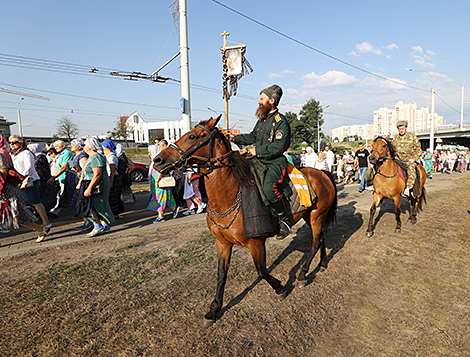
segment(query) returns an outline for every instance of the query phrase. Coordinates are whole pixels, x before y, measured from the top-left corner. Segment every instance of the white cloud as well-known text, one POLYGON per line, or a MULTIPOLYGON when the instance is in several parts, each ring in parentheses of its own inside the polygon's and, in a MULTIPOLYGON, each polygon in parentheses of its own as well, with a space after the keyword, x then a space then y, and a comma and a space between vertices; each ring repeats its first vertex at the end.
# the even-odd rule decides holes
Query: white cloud
POLYGON ((397 46, 399 45, 394 44, 396 43, 391 43, 393 44, 390 44, 386 46, 385 47, 386 50, 391 50, 400 48, 397 46))
POLYGON ((411 56, 415 59, 415 63, 419 66, 423 68, 431 68, 435 66, 435 65, 432 61, 436 55, 436 53, 430 50, 428 50, 424 51, 422 47, 418 45, 419 46, 415 46, 411 47, 412 51, 411 56))
POLYGON ((286 75, 296 74, 295 73, 294 71, 289 69, 286 69, 278 73, 269 73, 268 75, 271 79, 275 79, 283 77, 286 75))
POLYGON ((356 51, 351 51, 348 55, 355 57, 358 57, 360 55, 355 52, 356 51))
POLYGON ((314 72, 312 72, 303 76, 308 82, 306 86, 309 88, 314 88, 327 87, 349 85, 354 84, 357 80, 355 77, 342 72, 332 70, 322 75, 319 75, 314 72))
POLYGON ((364 43, 356 44, 355 48, 361 53, 367 53, 372 52, 380 56, 381 54, 382 56, 382 51, 371 44, 367 42, 362 42, 364 43))

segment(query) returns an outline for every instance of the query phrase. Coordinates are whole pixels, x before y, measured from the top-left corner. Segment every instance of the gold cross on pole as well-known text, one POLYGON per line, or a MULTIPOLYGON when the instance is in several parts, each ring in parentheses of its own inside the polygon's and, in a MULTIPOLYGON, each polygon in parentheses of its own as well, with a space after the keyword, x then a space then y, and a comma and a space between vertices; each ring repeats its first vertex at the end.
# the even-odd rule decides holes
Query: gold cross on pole
POLYGON ((228 36, 231 34, 226 31, 225 31, 220 35, 224 37, 223 46, 225 48, 227 44, 227 36, 228 36))

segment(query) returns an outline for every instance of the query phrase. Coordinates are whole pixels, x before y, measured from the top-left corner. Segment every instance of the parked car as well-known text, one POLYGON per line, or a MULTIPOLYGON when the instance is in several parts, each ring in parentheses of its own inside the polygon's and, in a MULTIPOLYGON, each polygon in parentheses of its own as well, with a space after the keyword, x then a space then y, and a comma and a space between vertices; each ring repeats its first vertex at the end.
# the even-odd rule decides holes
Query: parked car
POLYGON ((135 146, 139 148, 142 147, 148 147, 149 146, 148 143, 139 143, 135 146))
POLYGON ((139 182, 143 181, 147 179, 149 170, 149 166, 145 164, 134 162, 134 165, 129 174, 132 182, 139 182))

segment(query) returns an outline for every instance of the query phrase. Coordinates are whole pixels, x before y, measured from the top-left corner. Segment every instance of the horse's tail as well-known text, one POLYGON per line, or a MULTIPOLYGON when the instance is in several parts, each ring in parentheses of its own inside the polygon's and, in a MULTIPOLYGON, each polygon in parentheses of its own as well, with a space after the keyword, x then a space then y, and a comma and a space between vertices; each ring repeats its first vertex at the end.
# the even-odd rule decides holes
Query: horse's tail
POLYGON ((338 205, 337 193, 337 189, 334 178, 333 174, 331 172, 324 170, 322 170, 328 177, 332 183, 334 188, 334 198, 332 204, 331 204, 327 213, 323 220, 322 225, 322 229, 323 229, 325 234, 326 234, 327 228, 336 221, 336 217, 338 205))
POLYGON ((423 210, 423 202, 426 203, 426 190, 424 186, 423 187, 422 191, 421 196, 418 203, 417 210, 418 212, 423 210))

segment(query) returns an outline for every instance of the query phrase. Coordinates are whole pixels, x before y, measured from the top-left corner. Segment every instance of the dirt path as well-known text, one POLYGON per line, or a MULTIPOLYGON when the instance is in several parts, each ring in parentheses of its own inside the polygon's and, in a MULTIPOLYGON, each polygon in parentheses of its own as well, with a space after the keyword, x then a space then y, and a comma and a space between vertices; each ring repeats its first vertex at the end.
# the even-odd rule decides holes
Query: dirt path
POLYGON ((467 252, 470 235, 468 221, 470 173, 439 176, 427 183, 428 203, 415 226, 406 222, 408 207, 403 203, 403 234, 393 234, 395 223, 392 202, 384 204, 372 239, 364 236, 372 195, 345 188, 340 191, 338 222, 328 233, 327 244, 329 259, 328 269, 321 274, 310 273, 307 287, 300 289, 294 287, 295 277, 309 247, 309 229, 298 223, 294 238, 281 241, 269 240, 267 245, 268 265, 272 274, 286 283, 290 293, 281 303, 266 283, 257 281, 249 251, 235 248, 228 278, 222 315, 215 325, 204 330, 199 324, 211 301, 215 290, 216 258, 213 240, 207 233, 205 222, 197 221, 185 225, 118 232, 100 239, 57 246, 4 258, 0 263, 1 282, 0 303, 0 349, 10 355, 174 355, 288 355, 292 356, 371 355, 432 355, 465 356, 470 354, 470 259, 467 252))

